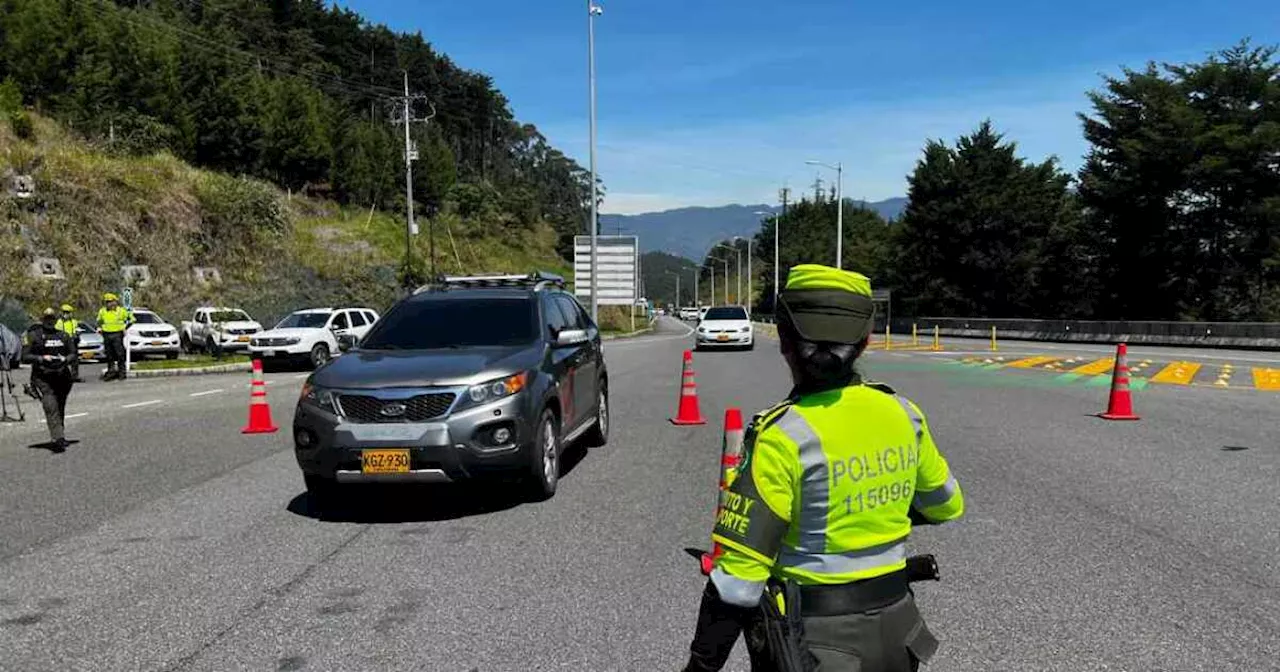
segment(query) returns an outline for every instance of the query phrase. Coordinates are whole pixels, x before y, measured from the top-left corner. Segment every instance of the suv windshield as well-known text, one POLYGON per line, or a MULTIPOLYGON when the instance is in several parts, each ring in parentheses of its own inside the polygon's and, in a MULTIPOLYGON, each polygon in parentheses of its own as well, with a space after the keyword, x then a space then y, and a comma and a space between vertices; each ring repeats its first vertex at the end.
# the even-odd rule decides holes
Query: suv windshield
POLYGON ((276 325, 276 328, 322 328, 330 317, 330 313, 324 312, 311 312, 305 313, 299 312, 290 315, 276 325))
POLYGON ((405 303, 389 314, 369 333, 359 347, 364 350, 421 349, 434 349, 458 347, 522 345, 534 341, 538 335, 534 311, 535 303, 528 297, 513 298, 490 298, 429 300, 405 303))
POLYGON ((156 314, 148 312, 135 312, 134 315, 135 322, 138 324, 161 324, 163 323, 156 314))
POLYGON ((705 314, 703 319, 708 321, 717 320, 747 320, 747 315, 744 308, 733 306, 722 306, 709 309, 705 314))
POLYGON ((209 317, 211 322, 215 322, 252 321, 246 313, 239 311, 233 310, 231 311, 219 311, 210 313, 209 317))

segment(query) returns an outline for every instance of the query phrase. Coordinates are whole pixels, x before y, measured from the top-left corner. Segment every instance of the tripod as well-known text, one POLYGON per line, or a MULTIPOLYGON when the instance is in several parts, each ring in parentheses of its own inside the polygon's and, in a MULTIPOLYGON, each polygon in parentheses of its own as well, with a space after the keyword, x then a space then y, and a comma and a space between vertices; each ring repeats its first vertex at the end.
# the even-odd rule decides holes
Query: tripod
POLYGON ((0 352, 0 423, 11 422, 25 422, 25 416, 22 410, 18 396, 14 391, 15 387, 9 366, 9 358, 7 354, 0 352), (17 417, 11 416, 9 410, 9 400, 11 398, 17 417))

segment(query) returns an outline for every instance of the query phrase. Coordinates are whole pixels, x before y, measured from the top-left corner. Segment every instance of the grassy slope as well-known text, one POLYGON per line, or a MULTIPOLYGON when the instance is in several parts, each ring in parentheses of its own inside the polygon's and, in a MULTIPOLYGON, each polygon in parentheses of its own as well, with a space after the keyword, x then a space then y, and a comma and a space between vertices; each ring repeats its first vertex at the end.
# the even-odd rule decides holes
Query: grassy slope
MULTIPOLYGON (((0 123, 0 176, 11 170, 36 176, 37 198, 24 201, 0 195, 0 273, 0 298, 19 302, 29 315, 44 305, 72 302, 82 317, 92 316, 102 292, 121 288, 121 264, 148 264, 153 282, 136 291, 135 304, 154 308, 173 323, 188 318, 193 307, 207 302, 240 306, 267 323, 294 309, 313 305, 362 304, 384 311, 394 299, 396 276, 404 255, 403 215, 358 209, 284 193, 265 183, 195 169, 172 156, 117 157, 85 144, 52 121, 33 115, 36 131, 34 142, 17 139, 8 124, 0 123), (28 267, 36 254, 60 259, 66 281, 32 279, 28 267), (218 266, 224 283, 202 288, 192 279, 193 266, 218 266)), ((436 219, 436 265, 440 272, 526 272, 536 267, 568 275, 570 266, 555 253, 555 234, 548 226, 504 236, 496 223, 464 220, 450 213, 436 219)), ((417 259, 427 258, 427 220, 420 219, 421 235, 414 240, 417 259)))

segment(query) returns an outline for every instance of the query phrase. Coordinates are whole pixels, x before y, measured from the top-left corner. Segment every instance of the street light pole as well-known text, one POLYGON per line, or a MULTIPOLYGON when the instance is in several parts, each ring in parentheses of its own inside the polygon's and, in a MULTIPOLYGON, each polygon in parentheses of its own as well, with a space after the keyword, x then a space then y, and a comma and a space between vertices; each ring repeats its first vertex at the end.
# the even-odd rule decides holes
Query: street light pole
MULTIPOLYGON (((774 286, 772 308, 776 314, 776 307, 779 291, 779 237, 780 217, 780 213, 772 213, 765 211, 758 211, 753 214, 760 215, 773 215, 775 232, 774 239, 774 257, 773 272, 774 286)), ((750 256, 749 258, 749 269, 750 267, 750 256)))
POLYGON ((676 276, 676 287, 674 305, 678 313, 680 306, 680 272, 665 271, 666 274, 676 276))
POLYGON ((590 274, 591 314, 593 322, 598 322, 598 263, 597 246, 598 224, 597 201, 596 138, 596 83, 594 49, 594 17, 603 13, 603 9, 592 0, 587 0, 588 14, 589 87, 589 139, 590 185, 589 189, 590 205, 590 274))
POLYGON ((816 165, 825 167, 837 171, 837 231, 836 264, 836 268, 842 268, 843 212, 842 181, 842 174, 843 166, 842 162, 838 162, 834 165, 812 160, 804 162, 809 165, 816 165))

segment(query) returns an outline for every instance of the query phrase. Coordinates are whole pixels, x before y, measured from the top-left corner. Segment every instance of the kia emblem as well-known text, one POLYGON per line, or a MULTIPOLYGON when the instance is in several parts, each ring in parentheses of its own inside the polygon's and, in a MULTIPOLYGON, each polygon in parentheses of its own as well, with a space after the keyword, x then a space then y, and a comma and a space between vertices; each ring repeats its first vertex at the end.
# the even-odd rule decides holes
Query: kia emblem
POLYGON ((406 411, 406 405, 399 403, 391 403, 383 406, 380 410, 381 415, 389 417, 399 417, 404 415, 406 411))

